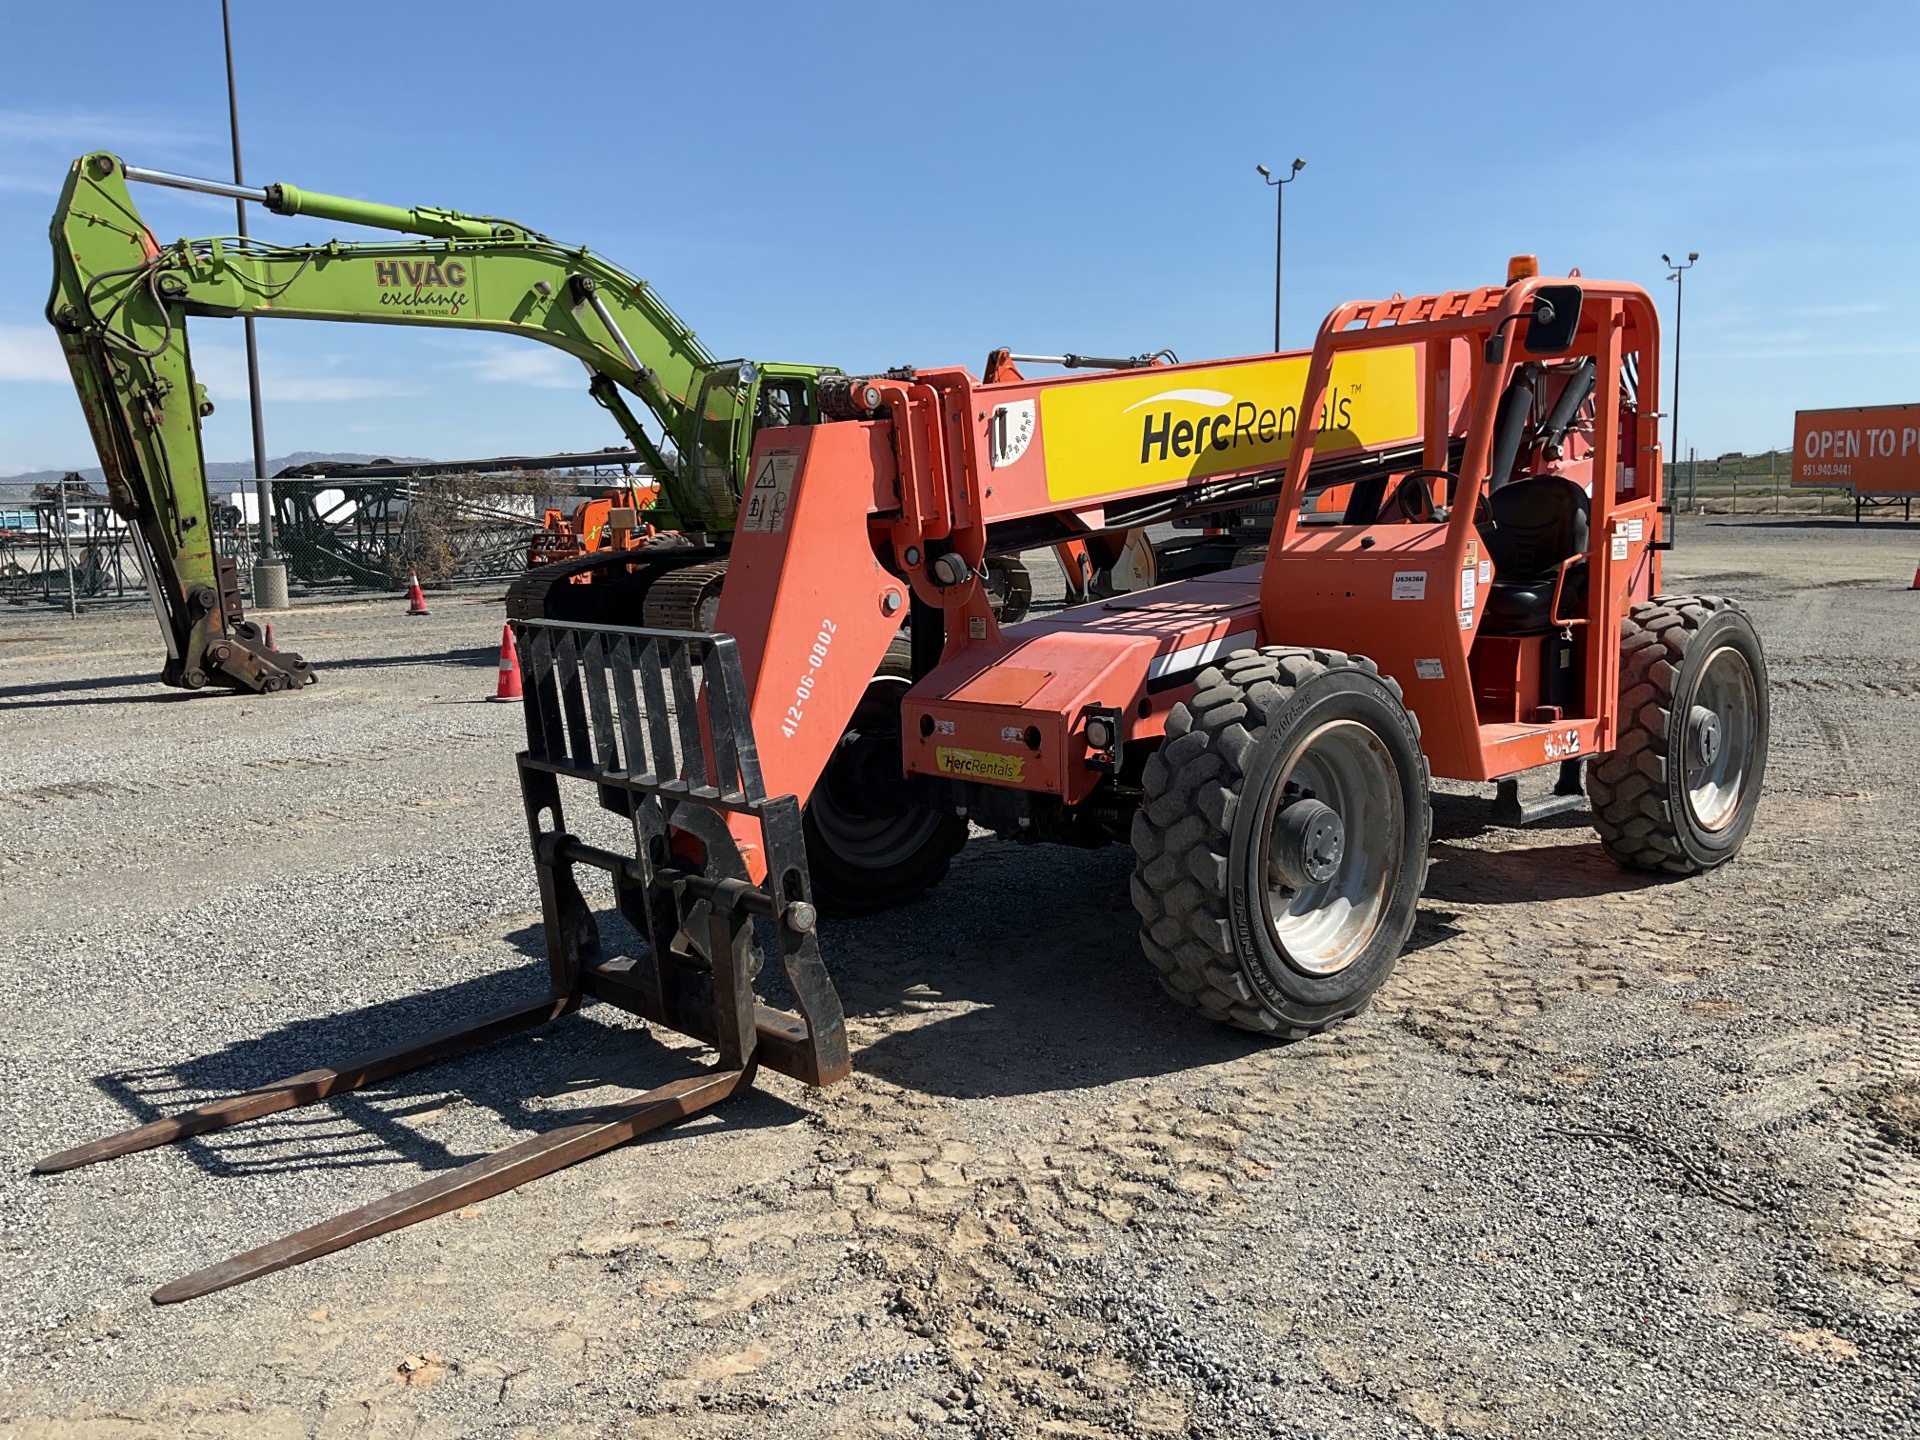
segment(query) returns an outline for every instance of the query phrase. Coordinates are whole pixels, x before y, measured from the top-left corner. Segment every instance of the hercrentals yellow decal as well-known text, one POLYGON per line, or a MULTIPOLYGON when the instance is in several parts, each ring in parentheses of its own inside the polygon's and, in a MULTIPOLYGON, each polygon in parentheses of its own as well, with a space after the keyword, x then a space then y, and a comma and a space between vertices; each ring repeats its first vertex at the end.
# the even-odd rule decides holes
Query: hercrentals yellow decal
POLYGON ((941 746, 936 748, 936 761, 939 771, 968 778, 1018 784, 1023 780, 1025 759, 1019 756, 941 746))
MULTIPOLYGON (((1050 499, 1084 499, 1283 462, 1291 452, 1309 361, 1300 357, 1179 370, 1140 370, 1100 381, 1049 387, 1040 392, 1043 446, 1050 499)), ((1335 356, 1315 454, 1323 455, 1416 439, 1420 431, 1417 354, 1413 345, 1335 356)))

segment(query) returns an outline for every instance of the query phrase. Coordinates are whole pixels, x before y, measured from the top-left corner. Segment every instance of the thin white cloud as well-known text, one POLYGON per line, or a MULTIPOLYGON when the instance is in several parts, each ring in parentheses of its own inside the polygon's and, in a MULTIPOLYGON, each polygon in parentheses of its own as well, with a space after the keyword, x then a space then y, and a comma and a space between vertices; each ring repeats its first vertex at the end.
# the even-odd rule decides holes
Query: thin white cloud
MULTIPOLYGON (((263 361, 261 379, 263 398, 270 402, 337 402, 409 397, 428 393, 421 385, 368 375, 328 374, 270 359, 263 361)), ((216 402, 245 402, 248 393, 244 353, 240 346, 195 342, 192 353, 195 376, 216 402)))
POLYGON ((1794 307, 1789 313, 1814 318, 1839 318, 1883 313, 1889 308, 1884 302, 1856 302, 1837 304, 1794 307))
POLYGON ((456 362, 459 368, 477 380, 487 383, 521 385, 544 389, 573 389, 584 384, 584 373, 577 361, 561 352, 544 347, 535 342, 500 342, 488 344, 481 356, 456 362))
POLYGON ((58 341, 50 326, 42 325, 0 325, 0 381, 36 383, 70 383, 70 373, 58 341))
POLYGON ((201 144, 213 133, 196 126, 186 126, 123 114, 78 110, 46 111, 0 109, 0 143, 19 146, 59 146, 79 152, 107 144, 112 138, 136 136, 144 143, 171 148, 201 144))

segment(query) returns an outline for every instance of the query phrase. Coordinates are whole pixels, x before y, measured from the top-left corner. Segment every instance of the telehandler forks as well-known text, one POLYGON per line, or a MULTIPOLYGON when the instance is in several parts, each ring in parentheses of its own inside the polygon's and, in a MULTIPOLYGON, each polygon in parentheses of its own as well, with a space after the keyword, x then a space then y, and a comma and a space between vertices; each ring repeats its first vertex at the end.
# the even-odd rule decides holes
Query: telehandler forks
POLYGON ((566 1015, 594 997, 706 1042, 717 1052, 712 1069, 677 1079, 583 1121, 528 1138, 474 1162, 164 1285, 152 1295, 156 1303, 187 1301, 494 1196, 748 1091, 761 1064, 814 1086, 832 1084, 851 1070, 843 1012, 821 960, 796 800, 767 796, 747 715, 738 647, 727 636, 533 621, 518 625, 528 743, 517 761, 541 898, 549 966, 547 994, 381 1051, 277 1081, 253 1091, 47 1157, 33 1169, 52 1174, 211 1132, 365 1087, 566 1015), (632 823, 633 853, 628 856, 584 843, 566 831, 560 782, 583 782, 632 823), (604 955, 596 922, 574 875, 580 865, 608 873, 619 913, 641 937, 630 954, 604 955), (770 884, 755 884, 718 816, 747 817, 762 835, 770 884), (797 1014, 767 1006, 756 995, 763 934, 772 937, 797 1014), (699 864, 676 855, 669 838, 676 833, 703 849, 699 864))

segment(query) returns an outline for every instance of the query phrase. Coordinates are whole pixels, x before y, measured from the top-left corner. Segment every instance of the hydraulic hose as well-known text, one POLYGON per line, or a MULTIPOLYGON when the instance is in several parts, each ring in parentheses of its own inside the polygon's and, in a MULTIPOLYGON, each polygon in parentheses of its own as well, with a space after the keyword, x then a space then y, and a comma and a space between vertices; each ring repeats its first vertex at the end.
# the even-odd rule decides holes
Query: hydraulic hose
POLYGON ((1543 443, 1549 456, 1557 460, 1561 453, 1565 437, 1575 418, 1594 388, 1596 376, 1596 362, 1591 356, 1582 361, 1568 377, 1559 398, 1547 418, 1544 427, 1543 443))
POLYGON ((1520 452, 1533 406, 1541 371, 1537 363, 1530 362, 1518 368, 1500 400, 1496 415, 1492 462, 1487 487, 1490 494, 1508 483, 1520 452))

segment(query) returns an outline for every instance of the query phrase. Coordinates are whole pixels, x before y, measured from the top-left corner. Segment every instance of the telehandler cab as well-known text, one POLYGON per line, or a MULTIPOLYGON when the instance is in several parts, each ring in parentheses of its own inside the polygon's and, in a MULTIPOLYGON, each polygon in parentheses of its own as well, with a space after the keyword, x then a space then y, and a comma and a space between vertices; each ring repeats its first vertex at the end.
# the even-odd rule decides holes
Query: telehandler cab
POLYGON ((1623 866, 1686 875, 1724 863, 1741 849, 1761 793, 1768 737, 1766 662, 1747 615, 1733 600, 1663 593, 1658 316, 1638 285, 1538 274, 1517 262, 1504 285, 1338 306, 1307 357, 1279 355, 984 384, 959 367, 819 380, 820 422, 759 429, 714 632, 521 619, 527 745, 517 758, 548 944, 548 993, 469 1023, 46 1158, 36 1169, 62 1171, 349 1091, 602 1000, 713 1045, 713 1068, 161 1287, 156 1302, 203 1295, 495 1194, 741 1092, 762 1065, 819 1086, 852 1068, 841 1004, 824 967, 806 831, 825 791, 874 844, 857 874, 903 899, 936 882, 972 821, 1010 839, 1097 846, 1131 839, 1142 946, 1175 999, 1263 1035, 1301 1036, 1359 1011, 1386 980, 1408 938, 1426 871, 1432 775, 1489 782, 1550 765, 1586 788, 1602 843, 1623 866), (1277 485, 1278 515, 1265 561, 1002 627, 981 578, 990 548, 1063 539, 1065 517, 1118 529, 1137 517, 1233 503, 1277 485), (630 825, 631 854, 588 843, 568 831, 561 786, 583 788, 630 825), (581 866, 609 876, 612 906, 640 938, 612 954, 577 877, 581 866), (1351 487, 1338 524, 1305 525, 1302 515, 1333 479, 1351 487), (775 1009, 757 990, 765 962, 777 956, 793 1010, 775 1009), (910 676, 879 673, 904 616, 910 619, 910 676))

